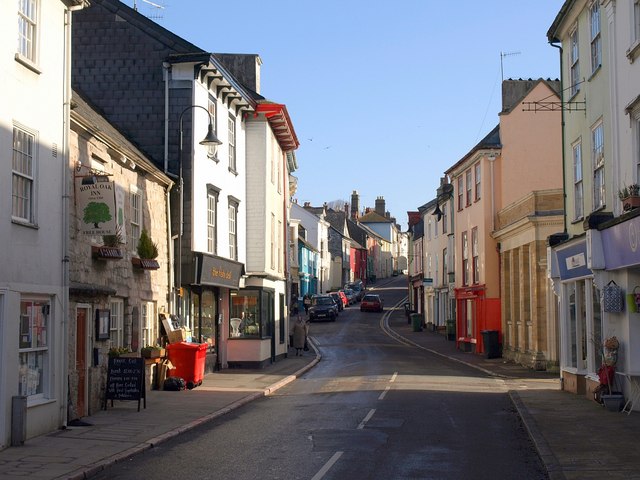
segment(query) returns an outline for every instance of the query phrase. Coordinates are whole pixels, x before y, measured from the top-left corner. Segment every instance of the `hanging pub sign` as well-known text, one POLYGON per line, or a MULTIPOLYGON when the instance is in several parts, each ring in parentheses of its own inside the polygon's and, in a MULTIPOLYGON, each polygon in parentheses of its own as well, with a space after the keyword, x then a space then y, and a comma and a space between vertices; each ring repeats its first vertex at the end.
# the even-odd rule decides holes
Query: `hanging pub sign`
POLYGON ((80 228, 81 234, 94 236, 107 235, 115 235, 117 231, 115 194, 114 182, 106 180, 108 177, 92 176, 87 177, 83 177, 76 190, 77 194, 77 205, 79 213, 80 228))

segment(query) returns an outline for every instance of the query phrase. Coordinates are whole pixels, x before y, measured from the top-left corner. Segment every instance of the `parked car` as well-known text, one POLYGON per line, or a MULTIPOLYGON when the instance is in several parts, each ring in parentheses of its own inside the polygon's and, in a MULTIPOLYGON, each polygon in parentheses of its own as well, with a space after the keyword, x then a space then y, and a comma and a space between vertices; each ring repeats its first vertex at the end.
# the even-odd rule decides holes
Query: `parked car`
POLYGON ((383 302, 380 296, 376 294, 366 294, 363 298, 360 305, 360 312, 368 311, 381 312, 383 311, 383 302))
POLYGON ((351 305, 355 304, 357 301, 356 293, 352 290, 347 288, 348 289, 343 289, 344 293, 346 296, 348 300, 348 304, 351 305))
POLYGON ((329 292, 329 295, 333 298, 337 305, 338 309, 339 312, 344 310, 344 305, 342 297, 339 292, 329 292))
POLYGON ((311 305, 309 309, 309 319, 310 321, 323 319, 321 320, 335 321, 338 314, 338 308, 333 298, 329 295, 314 295, 311 300, 311 305))
POLYGON ((360 280, 356 280, 345 285, 345 288, 348 288, 352 290, 356 293, 357 301, 361 301, 365 294, 365 288, 363 282, 360 280))

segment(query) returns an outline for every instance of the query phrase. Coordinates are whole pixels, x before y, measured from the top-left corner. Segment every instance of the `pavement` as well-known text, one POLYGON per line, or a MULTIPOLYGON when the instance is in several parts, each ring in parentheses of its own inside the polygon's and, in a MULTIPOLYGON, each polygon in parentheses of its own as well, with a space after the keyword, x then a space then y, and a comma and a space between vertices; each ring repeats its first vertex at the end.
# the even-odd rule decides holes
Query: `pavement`
MULTIPOLYGON (((115 402, 114 406, 85 418, 87 426, 72 426, 28 440, 21 446, 0 450, 0 479, 86 479, 115 463, 154 447, 167 440, 273 392, 301 376, 322 359, 318 352, 310 351, 299 357, 291 355, 260 370, 231 369, 205 375, 202 385, 194 389, 178 392, 153 390, 148 392, 146 408, 137 411, 137 402, 115 402)), ((392 310, 387 323, 387 333, 406 343, 482 371, 491 376, 507 391, 551 479, 640 479, 640 413, 611 412, 586 397, 562 391, 557 373, 537 372, 503 360, 460 351, 443 335, 425 330, 415 332, 408 323, 403 308, 392 310)))

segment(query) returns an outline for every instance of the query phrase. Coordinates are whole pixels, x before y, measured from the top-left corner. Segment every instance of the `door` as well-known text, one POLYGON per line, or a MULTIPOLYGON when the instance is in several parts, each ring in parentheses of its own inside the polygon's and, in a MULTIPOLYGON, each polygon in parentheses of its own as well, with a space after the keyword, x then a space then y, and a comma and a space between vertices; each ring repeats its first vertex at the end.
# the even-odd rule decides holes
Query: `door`
POLYGON ((84 417, 87 413, 87 407, 86 403, 87 395, 87 381, 89 361, 87 357, 88 326, 90 315, 90 307, 78 307, 76 310, 76 349, 75 368, 77 379, 77 388, 72 399, 74 401, 76 418, 84 417))

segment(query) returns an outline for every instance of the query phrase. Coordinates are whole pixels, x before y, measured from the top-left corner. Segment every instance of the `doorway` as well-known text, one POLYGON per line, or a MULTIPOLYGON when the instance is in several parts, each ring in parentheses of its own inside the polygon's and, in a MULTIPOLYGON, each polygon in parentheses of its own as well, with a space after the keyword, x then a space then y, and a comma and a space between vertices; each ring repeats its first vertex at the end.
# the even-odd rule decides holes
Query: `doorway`
POLYGON ((91 306, 78 306, 76 309, 76 334, 75 357, 75 370, 77 380, 75 392, 72 393, 73 397, 71 399, 75 407, 75 417, 68 420, 74 420, 87 415, 87 402, 88 390, 87 386, 89 361, 88 354, 89 332, 91 331, 89 327, 89 321, 91 317, 91 306))

